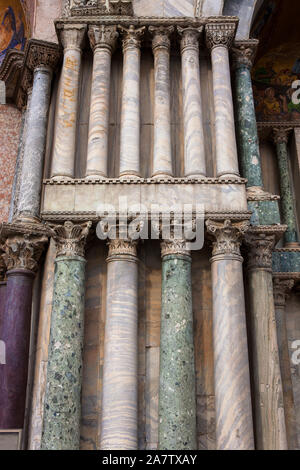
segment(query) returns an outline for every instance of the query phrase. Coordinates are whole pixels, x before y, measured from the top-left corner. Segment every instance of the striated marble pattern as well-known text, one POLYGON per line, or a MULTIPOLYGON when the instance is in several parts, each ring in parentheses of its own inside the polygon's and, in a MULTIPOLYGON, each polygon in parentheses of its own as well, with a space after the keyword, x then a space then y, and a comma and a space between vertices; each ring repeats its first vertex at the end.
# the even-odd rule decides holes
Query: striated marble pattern
POLYGON ((189 256, 170 255, 163 257, 162 270, 162 302, 161 325, 160 372, 159 415, 159 450, 197 450, 196 423, 196 393, 193 332, 193 321, 191 279, 191 260, 189 256))
POLYGON ((47 128, 47 122, 50 97, 50 93, 52 73, 51 70, 45 67, 39 67, 35 69, 32 93, 26 126, 27 128, 23 159, 20 177, 20 186, 17 211, 17 216, 34 218, 39 216, 40 208, 41 182, 43 170, 47 128))
POLYGON ((172 17, 183 16, 194 17, 194 0, 157 0, 153 1, 145 0, 133 0, 134 13, 138 16, 145 16, 168 17, 172 17))
POLYGON ((42 442, 42 449, 62 450, 66 449, 73 450, 79 449, 80 433, 82 370, 82 363, 84 311, 85 273, 85 260, 77 255, 73 257, 60 257, 56 259, 54 288, 48 363, 46 396, 45 394, 42 442))
POLYGON ((137 407, 138 387, 137 367, 138 353, 137 331, 138 325, 138 265, 135 259, 123 259, 121 255, 119 259, 113 258, 108 260, 106 316, 103 379, 101 438, 100 449, 105 450, 136 450, 138 445, 138 432, 137 425, 138 411, 137 407))

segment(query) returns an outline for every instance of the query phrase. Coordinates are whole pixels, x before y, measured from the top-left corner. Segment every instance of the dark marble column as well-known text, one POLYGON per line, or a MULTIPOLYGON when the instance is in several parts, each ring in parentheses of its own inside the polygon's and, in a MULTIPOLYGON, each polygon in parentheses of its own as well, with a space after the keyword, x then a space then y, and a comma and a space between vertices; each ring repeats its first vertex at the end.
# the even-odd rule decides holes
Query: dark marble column
POLYGON ((85 276, 85 264, 84 249, 90 226, 90 222, 74 226, 72 222, 66 222, 63 226, 53 226, 53 234, 57 247, 57 255, 55 263, 55 274, 48 363, 46 389, 44 403, 43 430, 41 448, 51 450, 78 450, 80 441, 81 396, 82 380, 82 365, 84 318, 85 276))
POLYGON ((290 178, 291 178, 289 168, 288 140, 291 129, 285 128, 278 128, 273 130, 273 139, 276 147, 280 178, 281 200, 282 213, 283 223, 288 226, 284 236, 285 242, 285 247, 299 248, 299 243, 296 224, 296 220, 294 204, 290 178))
POLYGON ((248 258, 249 317, 250 333, 252 359, 253 395, 254 404, 256 448, 260 450, 287 450, 287 444, 282 385, 279 360, 273 292, 272 267, 272 252, 276 243, 277 235, 282 236, 285 229, 280 225, 272 227, 252 227, 246 237, 246 243, 249 249, 248 258))
POLYGON ((196 390, 195 377, 193 323, 191 272, 191 257, 184 241, 162 241, 161 247, 162 255, 162 304, 161 327, 160 364, 159 415, 159 450, 197 450, 196 415, 196 390))
POLYGON ((294 280, 292 279, 283 278, 279 275, 273 278, 274 297, 277 334, 281 375, 282 379, 286 429, 288 446, 289 450, 294 450, 298 448, 297 426, 296 421, 296 415, 291 372, 291 365, 290 361, 286 321, 286 301, 294 285, 294 280))
POLYGON ((262 189, 263 184, 260 154, 254 102, 251 75, 251 70, 254 58, 257 50, 258 40, 249 40, 247 41, 236 41, 232 49, 233 60, 235 76, 235 91, 236 119, 237 117, 236 125, 240 159, 243 175, 248 180, 247 185, 248 188, 258 188, 262 189))
MULTIPOLYGON (((4 312, 6 296, 6 283, 7 285, 6 278, 6 267, 2 257, 3 252, 0 246, 0 330, 1 332, 1 328, 2 320, 4 312)), ((1 339, 1 334, 0 336, 0 341, 1 339)))
POLYGON ((50 98, 52 71, 56 67, 59 57, 59 49, 57 45, 49 43, 45 43, 41 44, 35 40, 29 43, 27 66, 32 70, 33 76, 33 82, 32 93, 27 114, 26 131, 24 146, 24 152, 20 177, 20 185, 17 212, 17 219, 21 221, 39 221, 41 185, 43 171, 47 129, 48 113, 50 98))
POLYGON ((249 227, 249 222, 232 222, 228 220, 221 222, 207 220, 208 233, 214 238, 212 258, 213 314, 214 373, 216 410, 216 438, 218 450, 254 450, 254 444, 250 383, 248 350, 246 324, 243 275, 242 266, 243 259, 240 253, 240 247, 243 236, 249 227))
POLYGON ((39 258, 48 239, 48 234, 44 228, 30 225, 25 226, 14 224, 3 224, 1 230, 1 238, 5 240, 2 246, 4 252, 3 256, 7 269, 6 301, 0 329, 0 339, 5 343, 6 353, 6 365, 1 365, 0 386, 0 429, 23 429, 25 406, 28 366, 28 360, 30 336, 32 292, 33 279, 38 268, 39 258))

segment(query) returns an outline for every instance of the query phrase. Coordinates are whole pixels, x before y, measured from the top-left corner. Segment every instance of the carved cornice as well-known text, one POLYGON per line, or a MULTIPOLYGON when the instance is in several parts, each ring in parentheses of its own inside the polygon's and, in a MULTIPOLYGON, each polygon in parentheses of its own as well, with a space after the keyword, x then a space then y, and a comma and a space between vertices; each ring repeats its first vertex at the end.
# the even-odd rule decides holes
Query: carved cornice
POLYGON ((274 276, 273 279, 273 284, 274 300, 275 306, 284 308, 286 304, 286 300, 287 300, 295 283, 296 282, 292 279, 281 279, 280 277, 274 276))
POLYGON ((32 71, 37 67, 44 66, 50 68, 51 70, 55 70, 58 64, 61 57, 61 50, 57 44, 38 40, 32 39, 27 42, 25 53, 25 63, 27 68, 32 71))
POLYGON ((217 222, 219 221, 208 219, 206 223, 208 234, 214 238, 213 247, 213 253, 212 251, 213 258, 218 257, 228 257, 228 254, 231 257, 236 257, 241 260, 240 248, 242 240, 246 233, 249 228, 249 221, 234 222, 228 219, 222 222, 217 222))
POLYGON ((128 257, 137 258, 137 247, 138 241, 136 240, 124 239, 118 238, 120 239, 113 239, 108 241, 109 250, 108 257, 107 261, 111 261, 112 259, 121 258, 125 256, 128 257))
POLYGON ((189 256, 190 258, 190 252, 187 248, 187 242, 184 240, 163 240, 161 243, 161 255, 163 259, 165 256, 174 255, 178 255, 189 256))
POLYGON ((257 52, 259 41, 257 40, 248 40, 246 41, 235 41, 231 49, 233 60, 233 64, 236 69, 241 66, 245 66, 251 69, 257 52))
POLYGON ((205 28, 206 36, 206 41, 207 47, 211 50, 216 47, 222 46, 230 49, 235 36, 236 28, 236 23, 222 23, 220 24, 207 24, 205 28))
POLYGON ((131 25, 127 28, 123 26, 119 25, 118 28, 123 38, 122 43, 123 47, 123 51, 125 51, 129 49, 136 49, 141 47, 141 39, 144 34, 146 27, 135 28, 135 26, 131 25))
POLYGON ((148 29, 149 33, 153 36, 152 45, 153 52, 154 52, 159 49, 163 48, 169 50, 170 48, 170 37, 172 33, 173 33, 175 28, 172 26, 159 26, 155 27, 151 25, 148 29))
POLYGON ((273 128, 273 130, 272 137, 275 144, 279 144, 283 143, 287 144, 289 139, 290 134, 293 129, 292 127, 281 127, 277 128, 273 128))
POLYGON ((182 53, 187 50, 193 50, 197 52, 199 51, 199 39, 203 32, 204 27, 202 26, 201 26, 197 28, 191 27, 183 28, 179 26, 177 28, 178 33, 181 38, 180 44, 181 48, 181 53, 182 53))
POLYGON ((236 177, 228 178, 165 178, 138 178, 140 179, 132 178, 121 178, 90 179, 86 178, 82 179, 61 179, 57 180, 53 179, 47 179, 42 182, 46 185, 90 185, 104 184, 102 185, 121 184, 125 185, 132 184, 136 185, 147 184, 153 184, 157 185, 162 184, 171 184, 169 185, 178 184, 214 184, 218 185, 231 184, 245 185, 248 181, 245 179, 236 177))
POLYGON ((112 16, 116 15, 133 16, 133 9, 132 0, 70 0, 70 14, 76 16, 102 16, 107 15, 112 16))
POLYGON ((85 257, 85 246, 87 237, 89 233, 90 228, 92 224, 91 222, 87 222, 80 224, 74 224, 70 221, 66 221, 63 225, 51 225, 52 232, 52 236, 56 244, 57 250, 57 257, 64 256, 73 257, 71 256, 76 256, 85 257))
POLYGON ((285 232, 287 228, 286 226, 279 225, 277 226, 263 226, 251 227, 245 238, 245 243, 249 249, 248 256, 248 270, 257 269, 267 270, 272 273, 272 254, 275 246, 285 232))
POLYGON ((84 43, 85 35, 87 29, 86 25, 81 23, 79 24, 65 24, 56 24, 56 28, 59 40, 65 50, 69 50, 68 49, 81 51, 84 43))
POLYGON ((111 26, 99 25, 101 26, 93 25, 89 26, 88 34, 90 42, 91 47, 94 51, 99 48, 103 49, 104 48, 108 49, 111 52, 113 52, 116 46, 117 39, 119 35, 116 26, 111 26))
POLYGON ((3 259, 8 271, 15 269, 25 269, 34 272, 38 271, 38 263, 49 237, 49 229, 45 226, 41 224, 19 224, 15 223, 9 224, 4 223, 1 227, 0 235, 2 244, 1 247, 3 251, 2 259, 3 259))

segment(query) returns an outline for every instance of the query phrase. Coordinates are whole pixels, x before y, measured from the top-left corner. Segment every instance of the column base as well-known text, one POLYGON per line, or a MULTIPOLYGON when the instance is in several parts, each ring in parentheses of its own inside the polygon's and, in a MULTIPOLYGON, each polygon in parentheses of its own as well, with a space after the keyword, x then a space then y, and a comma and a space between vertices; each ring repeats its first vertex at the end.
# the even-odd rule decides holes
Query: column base
POLYGON ((39 216, 21 215, 17 215, 13 220, 14 223, 26 224, 27 223, 41 224, 41 218, 37 217, 39 216))
POLYGON ((169 179, 174 179, 174 176, 172 174, 164 173, 156 173, 151 176, 152 179, 158 179, 156 180, 162 179, 166 179, 171 180, 169 179))
POLYGON ((100 180, 104 181, 108 179, 108 177, 102 173, 101 174, 99 173, 100 174, 92 173, 94 174, 87 175, 85 176, 85 180, 90 180, 94 181, 96 180, 100 180))
POLYGON ((219 179, 225 179, 232 178, 237 179, 235 178, 240 178, 240 174, 237 172, 236 173, 232 172, 227 172, 229 173, 218 173, 217 176, 219 179))
POLYGON ((73 181, 74 179, 74 177, 72 177, 65 175, 54 175, 56 176, 51 176, 50 180, 56 182, 65 181, 73 181))
POLYGON ((120 180, 124 180, 131 179, 140 180, 142 179, 140 175, 140 174, 132 172, 127 172, 129 173, 121 173, 119 177, 120 180))

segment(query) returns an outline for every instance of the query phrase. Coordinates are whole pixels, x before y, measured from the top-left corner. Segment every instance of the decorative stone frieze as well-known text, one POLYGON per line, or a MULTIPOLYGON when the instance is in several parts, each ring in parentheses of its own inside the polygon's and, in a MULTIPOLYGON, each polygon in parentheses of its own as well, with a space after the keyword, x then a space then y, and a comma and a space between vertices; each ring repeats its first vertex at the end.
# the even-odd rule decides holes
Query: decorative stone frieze
POLYGON ((217 24, 207 24, 205 28, 206 34, 206 43, 208 48, 212 50, 216 47, 222 46, 230 49, 234 39, 236 29, 236 25, 233 23, 221 23, 217 24))
POLYGON ((87 237, 89 233, 89 230, 92 224, 91 222, 87 222, 82 224, 74 224, 70 221, 66 221, 63 225, 52 225, 52 235, 56 243, 57 247, 57 257, 62 256, 77 256, 84 257, 85 253, 85 246, 87 237))
POLYGON ((73 16, 105 16, 103 15, 113 16, 117 15, 132 16, 133 14, 133 7, 132 0, 70 0, 70 7, 65 10, 66 15, 70 13, 73 16))

